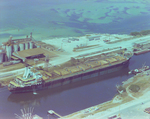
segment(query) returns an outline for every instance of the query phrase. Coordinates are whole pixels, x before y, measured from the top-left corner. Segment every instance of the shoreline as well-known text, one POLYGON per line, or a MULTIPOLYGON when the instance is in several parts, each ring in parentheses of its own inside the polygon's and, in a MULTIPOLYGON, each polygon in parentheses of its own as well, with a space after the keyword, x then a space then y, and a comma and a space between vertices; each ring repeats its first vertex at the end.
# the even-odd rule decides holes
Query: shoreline
MULTIPOLYGON (((134 47, 134 45, 133 47, 134 42, 148 42, 148 40, 146 39, 150 38, 150 35, 142 36, 135 37, 130 35, 124 34, 125 35, 111 34, 102 34, 98 33, 100 34, 88 34, 84 36, 77 37, 59 38, 55 38, 47 40, 43 40, 42 43, 46 43, 48 45, 52 45, 56 47, 56 50, 54 51, 46 51, 52 53, 57 54, 58 57, 54 58, 51 58, 51 61, 49 62, 52 66, 61 64, 62 63, 66 62, 72 57, 79 59, 85 57, 87 57, 95 55, 100 55, 103 53, 110 53, 114 51, 120 50, 127 49, 128 52, 134 52, 132 51, 134 47), (72 39, 79 39, 77 40, 70 40, 72 39), (106 40, 111 40, 108 42, 106 42, 106 40), (92 38, 92 40, 89 39, 92 38), (62 60, 63 58, 63 62, 62 60), (59 50, 61 51, 58 51, 59 50)), ((13 73, 11 72, 19 71, 19 69, 13 70, 10 67, 11 66, 6 66, 4 67, 0 65, 3 68, 7 68, 0 71, 0 75, 8 70, 12 70, 7 73, 13 73)), ((20 64, 11 65, 14 67, 23 68, 24 65, 22 63, 20 64), (19 65, 20 67, 17 66, 19 65)), ((42 66, 43 64, 39 65, 42 66)), ((21 71, 23 71, 22 68, 21 71)), ((33 65, 32 63, 31 65, 33 65)), ((40 42, 39 43, 40 45, 40 42)))
MULTIPOLYGON (((143 86, 137 94, 133 93, 130 89, 129 92, 127 90, 127 93, 129 93, 127 97, 123 98, 122 97, 120 101, 118 100, 114 101, 117 96, 121 96, 125 94, 122 93, 122 94, 117 93, 119 94, 116 96, 111 100, 104 103, 102 103, 98 105, 93 106, 86 109, 81 110, 71 114, 64 116, 65 119, 98 119, 108 119, 108 117, 110 117, 114 115, 118 115, 116 116, 120 117, 122 116, 121 112, 124 113, 126 113, 128 116, 128 112, 123 111, 131 107, 136 106, 144 105, 144 104, 149 102, 150 104, 150 99, 148 98, 147 98, 150 94, 149 87, 146 86, 147 88, 144 87, 145 85, 142 84, 143 86), (99 110, 102 108, 106 107, 106 105, 108 106, 107 108, 101 111, 99 110), (88 113, 85 113, 86 112, 88 113)), ((150 74, 150 70, 143 72, 130 78, 123 82, 123 85, 126 85, 126 88, 129 85, 136 83, 138 83, 137 81, 137 77, 139 82, 143 82, 139 80, 141 76, 145 78, 146 79, 142 79, 143 81, 148 80, 146 81, 150 80, 150 76, 149 78, 146 73, 150 74)), ((146 108, 148 108, 147 104, 145 107, 146 108)), ((134 115, 129 115, 132 116, 134 115)))

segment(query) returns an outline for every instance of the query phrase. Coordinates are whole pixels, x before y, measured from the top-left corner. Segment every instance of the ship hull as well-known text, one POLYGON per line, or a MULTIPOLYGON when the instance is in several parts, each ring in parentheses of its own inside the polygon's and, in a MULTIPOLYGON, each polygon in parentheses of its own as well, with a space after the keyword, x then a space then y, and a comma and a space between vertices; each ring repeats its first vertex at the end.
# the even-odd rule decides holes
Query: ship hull
POLYGON ((129 61, 130 59, 127 60, 119 64, 114 65, 106 67, 107 68, 93 70, 91 69, 89 70, 76 73, 73 74, 68 76, 69 77, 57 78, 57 80, 52 81, 48 81, 38 85, 34 85, 26 87, 20 87, 13 89, 9 89, 11 93, 19 93, 32 92, 45 89, 52 88, 53 88, 66 85, 72 83, 79 81, 90 79, 95 78, 93 77, 97 77, 101 78, 104 75, 106 75, 120 70, 126 67, 128 67, 129 63, 129 61))

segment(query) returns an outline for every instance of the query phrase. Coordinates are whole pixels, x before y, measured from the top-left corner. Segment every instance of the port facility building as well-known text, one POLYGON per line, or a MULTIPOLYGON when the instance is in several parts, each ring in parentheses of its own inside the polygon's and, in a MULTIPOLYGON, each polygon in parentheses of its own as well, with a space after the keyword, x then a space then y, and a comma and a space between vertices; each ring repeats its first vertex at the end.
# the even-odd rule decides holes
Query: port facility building
MULTIPOLYGON (((47 55, 47 51, 41 48, 32 48, 34 49, 29 49, 21 51, 15 52, 13 52, 13 56, 14 56, 22 60, 23 60, 23 62, 27 59, 33 59, 39 57, 39 58, 44 57, 47 55)), ((49 55, 50 53, 52 57, 53 56, 55 55, 49 52, 49 55)))

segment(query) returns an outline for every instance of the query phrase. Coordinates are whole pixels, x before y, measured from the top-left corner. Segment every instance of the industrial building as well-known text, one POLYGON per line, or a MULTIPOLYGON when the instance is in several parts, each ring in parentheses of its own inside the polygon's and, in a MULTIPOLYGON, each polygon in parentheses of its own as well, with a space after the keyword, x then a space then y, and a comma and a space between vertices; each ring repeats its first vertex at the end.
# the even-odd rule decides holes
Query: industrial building
POLYGON ((44 52, 45 54, 45 50, 40 48, 35 48, 33 49, 29 49, 21 51, 15 52, 13 52, 13 56, 17 57, 17 58, 22 60, 24 63, 26 59, 31 59, 45 57, 44 52))
POLYGON ((32 37, 32 33, 31 32, 30 37, 29 39, 28 36, 26 38, 18 39, 12 39, 12 37, 9 38, 7 42, 3 42, 1 46, 0 47, 0 63, 5 63, 6 65, 6 62, 10 62, 13 58, 13 60, 18 60, 18 58, 12 55, 15 53, 17 53, 17 52, 26 50, 36 48, 36 46, 34 46, 34 41, 32 37))
POLYGON ((21 63, 19 62, 24 62, 28 59, 43 58, 48 55, 48 56, 52 57, 55 56, 57 56, 53 53, 49 51, 54 51, 55 49, 55 47, 53 45, 47 44, 41 41, 35 41, 32 36, 32 32, 30 35, 30 37, 26 36, 26 38, 18 39, 14 39, 11 37, 9 38, 7 42, 3 42, 1 46, 0 47, 0 64, 3 64, 3 66, 8 66, 14 64, 21 63))

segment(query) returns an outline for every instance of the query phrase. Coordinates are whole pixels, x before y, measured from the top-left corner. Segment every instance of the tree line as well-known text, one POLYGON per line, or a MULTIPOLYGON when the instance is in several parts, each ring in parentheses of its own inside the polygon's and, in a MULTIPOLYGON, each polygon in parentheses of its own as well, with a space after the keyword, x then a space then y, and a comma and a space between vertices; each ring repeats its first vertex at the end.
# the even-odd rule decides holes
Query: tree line
POLYGON ((135 36, 141 36, 150 34, 150 30, 143 30, 139 32, 135 31, 137 32, 131 32, 130 35, 135 36))

